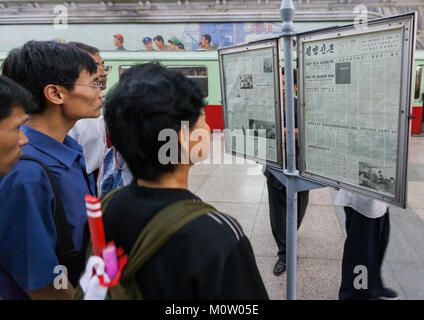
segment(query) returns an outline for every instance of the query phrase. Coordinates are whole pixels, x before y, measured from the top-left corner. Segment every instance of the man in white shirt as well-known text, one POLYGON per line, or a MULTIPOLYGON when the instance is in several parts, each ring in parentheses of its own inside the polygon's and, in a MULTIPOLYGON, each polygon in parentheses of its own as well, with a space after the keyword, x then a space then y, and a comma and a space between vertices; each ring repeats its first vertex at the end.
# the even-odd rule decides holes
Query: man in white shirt
POLYGON ((363 300, 367 299, 398 300, 399 296, 394 290, 384 287, 381 277, 381 267, 389 239, 390 225, 389 208, 385 203, 356 193, 340 190, 335 200, 335 205, 343 206, 346 216, 346 229, 347 237, 345 241, 342 265, 342 279, 339 294, 339 300, 363 300))
MULTIPOLYGON (((88 175, 89 174, 94 173, 96 180, 98 170, 104 154, 106 145, 105 136, 105 126, 102 111, 100 117, 96 118, 84 119, 78 120, 68 135, 77 140, 82 147, 88 175)), ((96 63, 99 75, 99 80, 102 84, 101 90, 105 90, 107 81, 107 70, 97 48, 78 42, 70 42, 68 43, 84 51, 90 55, 96 63)))

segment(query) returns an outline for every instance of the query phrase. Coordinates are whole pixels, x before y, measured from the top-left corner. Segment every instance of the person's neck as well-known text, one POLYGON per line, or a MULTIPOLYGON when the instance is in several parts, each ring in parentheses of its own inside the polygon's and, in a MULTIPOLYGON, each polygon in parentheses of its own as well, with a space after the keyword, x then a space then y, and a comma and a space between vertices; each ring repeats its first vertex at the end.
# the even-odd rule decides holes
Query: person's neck
POLYGON ((190 165, 178 165, 178 167, 175 171, 171 173, 167 173, 161 176, 161 178, 157 181, 150 181, 142 179, 137 179, 137 186, 143 186, 151 188, 177 188, 184 189, 188 190, 188 176, 190 165))
POLYGON ((53 112, 57 110, 47 107, 43 112, 39 114, 31 115, 27 124, 30 127, 49 136, 63 144, 65 138, 68 133, 73 127, 77 121, 66 119, 63 116, 60 112, 53 112))

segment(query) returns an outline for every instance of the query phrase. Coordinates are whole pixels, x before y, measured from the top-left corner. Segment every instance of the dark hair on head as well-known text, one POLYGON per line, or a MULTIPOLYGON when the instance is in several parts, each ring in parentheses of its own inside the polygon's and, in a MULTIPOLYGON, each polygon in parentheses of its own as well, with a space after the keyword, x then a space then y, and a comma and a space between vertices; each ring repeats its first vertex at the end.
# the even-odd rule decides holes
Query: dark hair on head
POLYGON ((157 35, 157 36, 153 38, 153 40, 157 40, 163 42, 164 42, 164 40, 162 36, 161 35, 157 35))
POLYGON ((43 90, 48 84, 61 85, 69 90, 73 90, 75 81, 79 78, 80 74, 84 68, 91 76, 97 72, 97 67, 91 56, 85 52, 69 44, 55 43, 48 41, 29 41, 20 48, 17 48, 10 51, 2 66, 2 74, 12 79, 31 92, 33 99, 38 107, 30 113, 40 113, 46 109, 47 105, 43 90))
MULTIPOLYGON (((293 84, 296 85, 297 85, 297 69, 293 69, 293 84)), ((285 74, 284 67, 282 67, 282 75, 284 75, 285 74)))
POLYGON ((159 133, 164 129, 172 129, 179 133, 182 121, 188 121, 190 128, 194 126, 199 117, 201 110, 204 106, 204 98, 196 83, 180 73, 166 69, 158 63, 148 63, 133 66, 123 74, 118 84, 107 97, 105 108, 105 119, 112 144, 121 153, 134 177, 151 181, 155 181, 165 173, 172 172, 175 168, 175 164, 161 164, 158 156, 160 148, 169 141, 158 141, 159 133))
POLYGON ((210 45, 211 42, 211 36, 208 34, 203 34, 202 37, 203 37, 207 40, 210 45))
POLYGON ((68 42, 68 44, 78 48, 84 51, 89 54, 94 55, 98 55, 99 53, 99 49, 95 47, 79 42, 75 42, 71 41, 72 42, 68 42))
POLYGON ((26 113, 30 113, 37 108, 36 107, 35 103, 31 100, 32 96, 27 90, 12 80, 4 76, 0 76, 0 121, 6 118, 12 113, 12 108, 20 106, 23 107, 26 113))

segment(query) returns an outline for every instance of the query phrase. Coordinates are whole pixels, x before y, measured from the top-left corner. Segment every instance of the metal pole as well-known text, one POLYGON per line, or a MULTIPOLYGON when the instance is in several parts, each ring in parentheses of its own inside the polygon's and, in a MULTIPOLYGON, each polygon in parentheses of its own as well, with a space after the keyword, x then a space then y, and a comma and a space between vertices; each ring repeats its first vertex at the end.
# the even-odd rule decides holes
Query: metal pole
POLYGON ((287 170, 283 170, 286 177, 287 217, 286 227, 287 233, 286 241, 287 243, 287 253, 286 257, 287 269, 287 283, 286 292, 288 300, 296 300, 296 258, 297 236, 297 202, 296 181, 298 174, 296 167, 295 130, 293 84, 293 70, 292 41, 294 32, 293 23, 295 11, 292 0, 283 0, 280 9, 280 14, 283 22, 282 27, 285 77, 285 105, 286 133, 286 142, 287 170))

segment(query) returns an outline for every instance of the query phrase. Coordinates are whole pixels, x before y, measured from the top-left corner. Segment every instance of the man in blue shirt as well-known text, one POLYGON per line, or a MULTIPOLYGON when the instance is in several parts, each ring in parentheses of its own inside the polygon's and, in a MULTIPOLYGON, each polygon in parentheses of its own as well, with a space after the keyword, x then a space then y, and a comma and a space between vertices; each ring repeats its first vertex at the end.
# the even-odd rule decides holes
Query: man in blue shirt
POLYGON ((0 177, 5 175, 19 159, 22 154, 21 147, 28 143, 28 140, 20 129, 23 124, 28 120, 27 112, 31 112, 35 106, 31 99, 30 93, 22 87, 7 77, 0 76, 0 177))
MULTIPOLYGON (((21 128, 30 141, 22 149, 24 155, 34 158, 43 163, 51 172, 67 217, 75 249, 81 249, 84 226, 86 222, 86 214, 84 200, 85 195, 94 193, 93 181, 87 176, 82 150, 78 143, 67 135, 78 119, 99 117, 103 94, 100 90, 101 85, 98 81, 97 67, 93 59, 83 51, 69 45, 57 43, 30 41, 21 48, 12 50, 3 64, 3 74, 14 80, 30 91, 37 106, 31 113, 28 123, 21 128)), ((0 261, 3 274, 16 284, 19 290, 10 291, 10 287, 0 282, 0 293, 5 300, 21 297, 24 292, 32 299, 69 299, 73 292, 72 286, 55 268, 61 264, 56 254, 57 236, 54 218, 57 202, 47 175, 40 165, 32 161, 20 160, 9 173, 0 179, 0 261), (62 276, 61 286, 55 286, 55 278, 62 276)))
MULTIPOLYGON (((0 178, 9 172, 22 154, 22 147, 29 141, 20 128, 28 119, 27 113, 34 110, 35 106, 31 99, 31 94, 21 86, 6 77, 0 76, 0 178)), ((19 288, 13 280, 9 278, 0 262, 0 290, 0 298, 2 291, 19 293, 19 288)), ((17 298, 24 298, 25 295, 20 296, 14 296, 17 298)))

